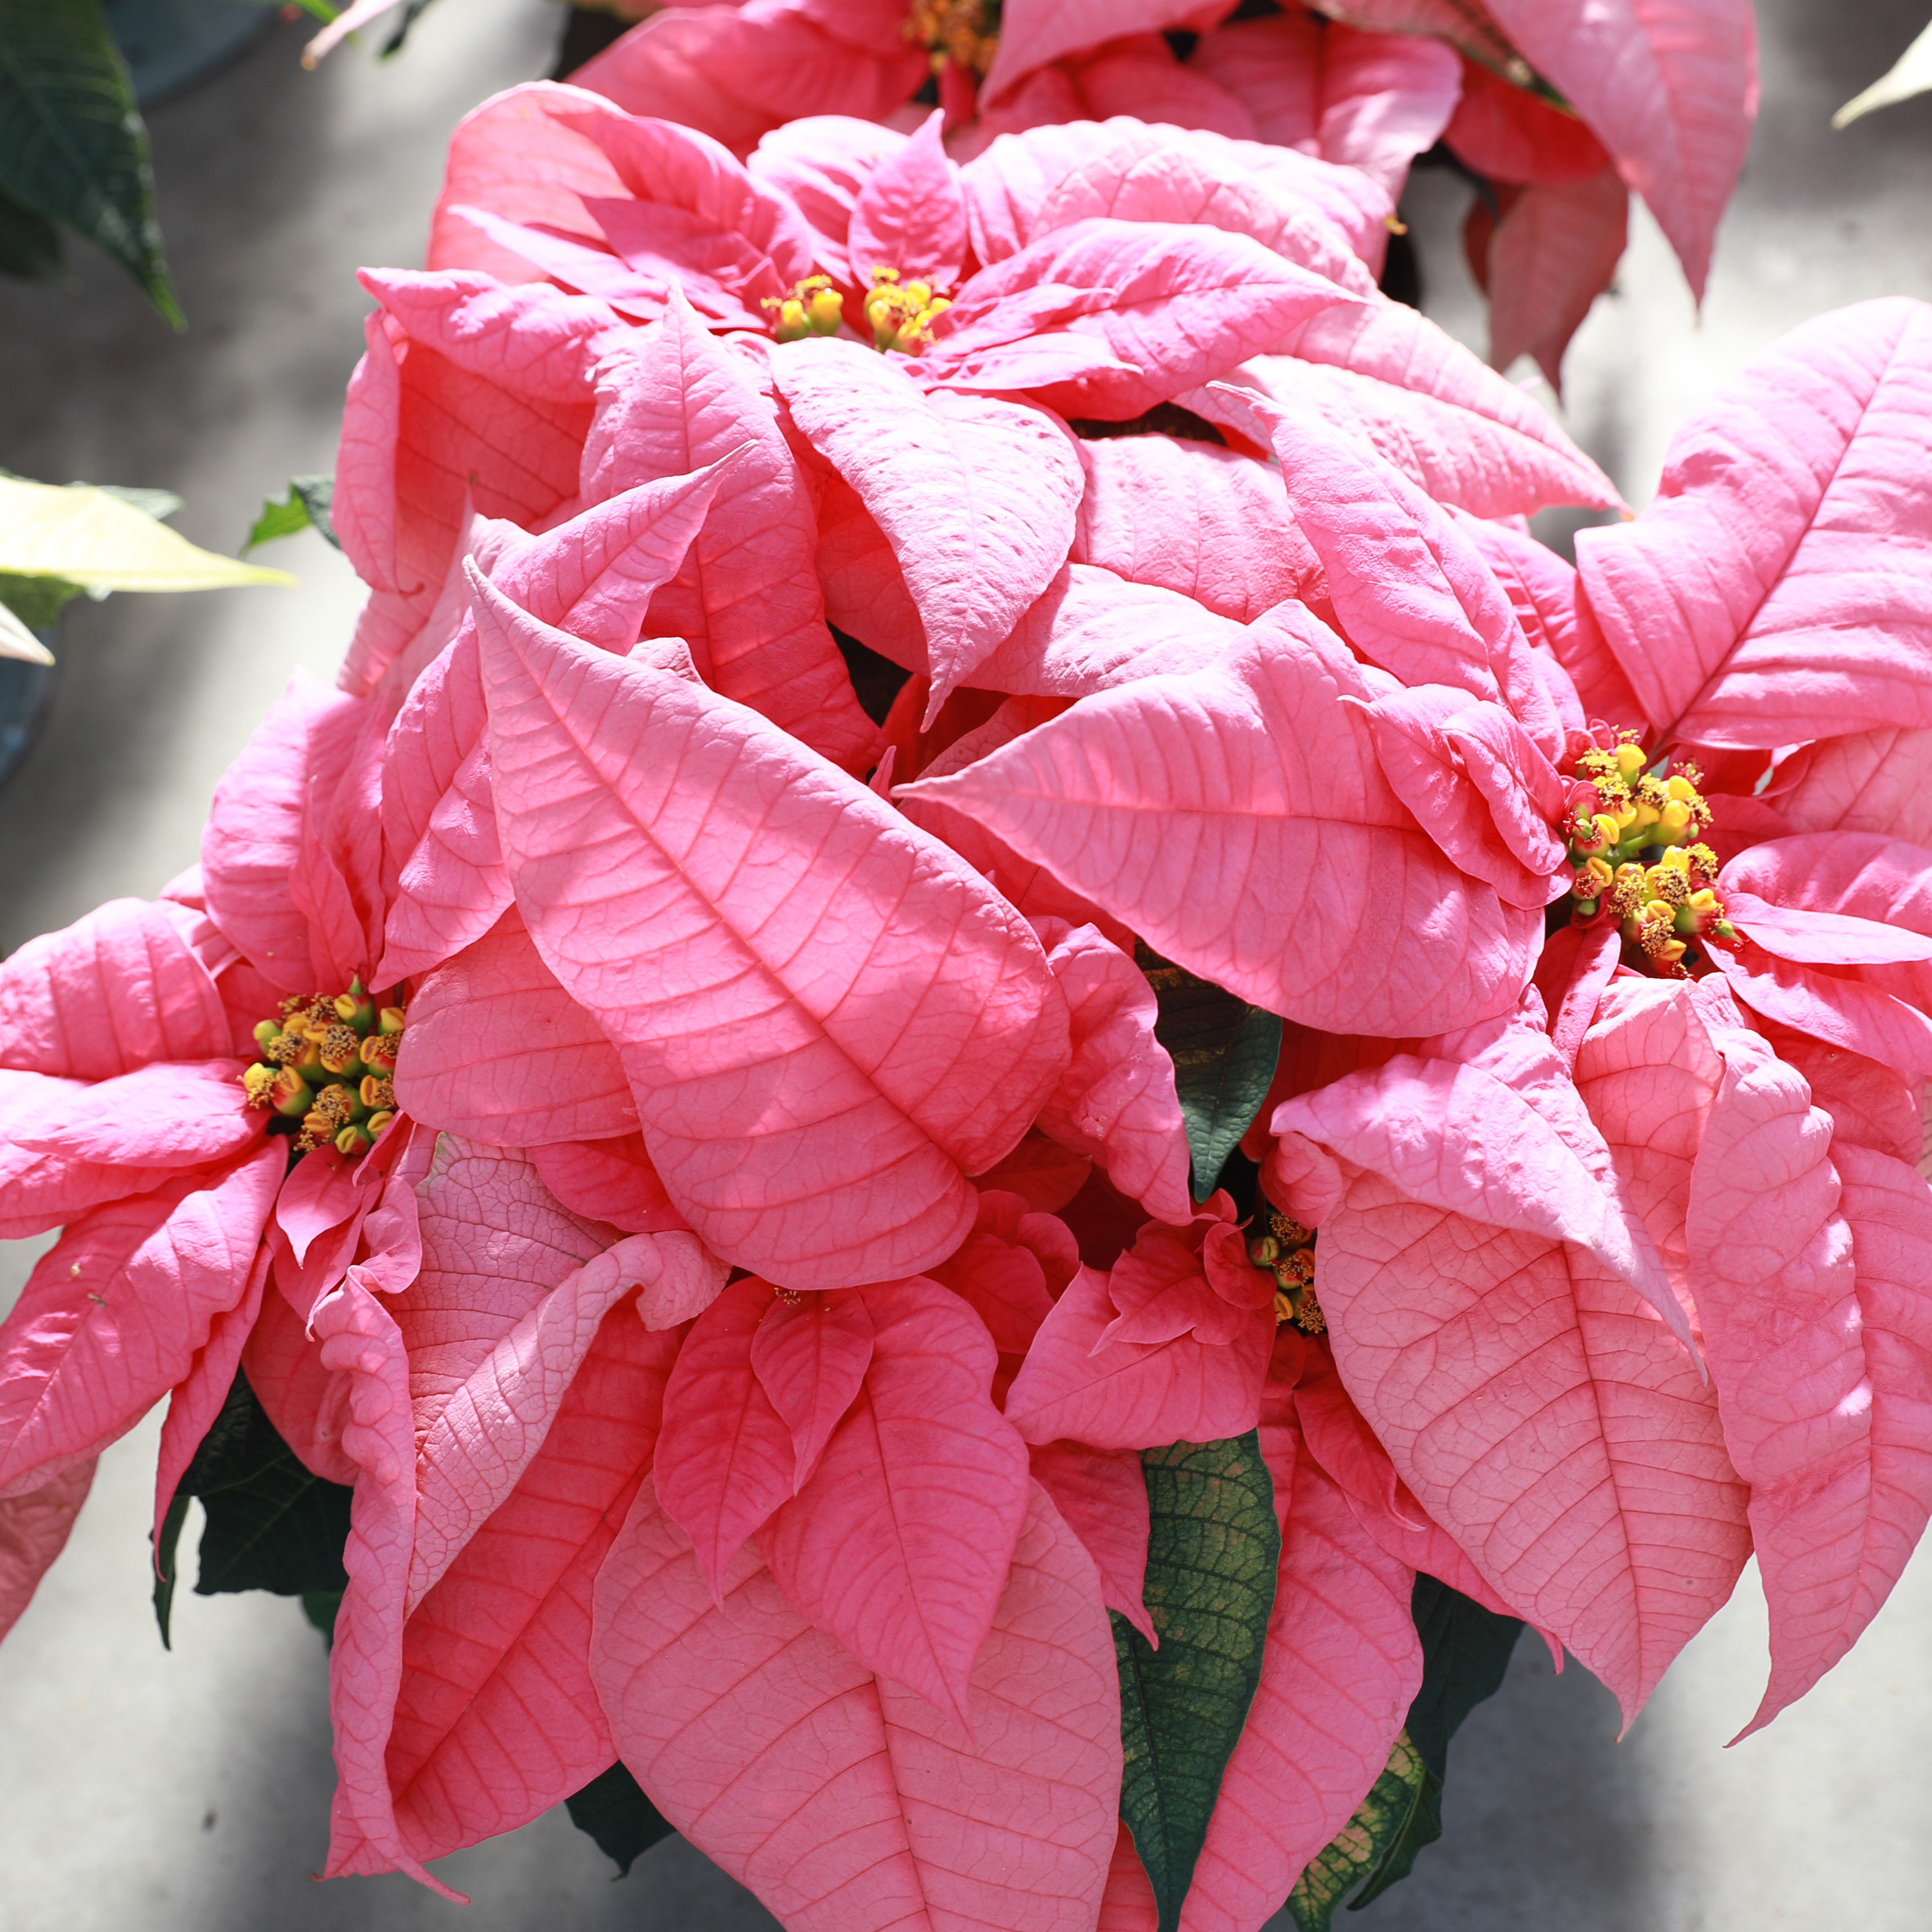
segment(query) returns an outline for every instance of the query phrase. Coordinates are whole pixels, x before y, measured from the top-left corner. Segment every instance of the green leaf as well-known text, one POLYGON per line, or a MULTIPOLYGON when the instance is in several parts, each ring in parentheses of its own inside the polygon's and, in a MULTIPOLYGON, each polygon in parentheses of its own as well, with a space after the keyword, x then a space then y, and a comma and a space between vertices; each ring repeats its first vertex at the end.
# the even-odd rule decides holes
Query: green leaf
POLYGON ((637 1858, 666 1837, 675 1835, 674 1828, 649 1799, 621 1760, 565 1802, 572 1822, 594 1840, 601 1850, 619 1866, 618 1877, 626 1876, 637 1858))
POLYGON ((164 1649, 171 1649, 170 1627, 172 1600, 178 1578, 177 1552, 179 1534, 185 1522, 189 1498, 178 1492, 166 1512, 154 1551, 154 1580, 152 1588, 153 1603, 164 1649))
POLYGON ((65 266, 59 230, 51 223, 0 190, 0 273, 22 280, 71 283, 65 266))
POLYGON ((1333 1913, 1348 1892, 1366 1876, 1370 1883, 1351 1906, 1355 1910, 1409 1871, 1418 1851, 1441 1835, 1439 1806, 1442 1784, 1424 1763, 1406 1730, 1396 1738, 1388 1766, 1342 1831, 1301 1874, 1288 1900, 1288 1911, 1300 1932, 1330 1932, 1333 1913))
POLYGON ((1162 958, 1142 946, 1136 956, 1158 1000, 1156 1038, 1172 1058, 1192 1160, 1193 1194, 1204 1200, 1214 1191, 1222 1168, 1264 1100, 1279 1058, 1282 1030, 1279 1018, 1162 958))
POLYGON ((1418 1574, 1412 1594, 1412 1615, 1423 1648, 1424 1668, 1422 1684, 1408 1714, 1407 1729, 1424 1760, 1439 1778, 1445 1778, 1448 1742, 1472 1709, 1499 1690, 1523 1625, 1520 1620, 1494 1613, 1432 1576, 1418 1574))
POLYGON ((332 478, 325 475, 291 477, 284 500, 267 499, 242 548, 244 555, 259 544, 296 533, 305 528, 314 528, 332 547, 340 549, 329 517, 332 499, 332 478))
POLYGON ((1411 1610, 1424 1654, 1424 1679, 1385 1768, 1346 1826, 1301 1875, 1287 1904, 1300 1932, 1329 1932, 1333 1912, 1353 1886, 1365 1880, 1348 1909, 1359 1910, 1410 1873, 1420 1850, 1442 1836, 1441 1808, 1449 1741, 1470 1712, 1499 1688, 1522 1625, 1519 1620, 1493 1613, 1431 1576, 1418 1574, 1413 1588, 1411 1610))
POLYGON ((301 1602, 307 1620, 323 1635, 328 1647, 332 1648, 334 1628, 344 1592, 340 1591, 306 1592, 302 1594, 301 1602))
POLYGON ((1174 1932, 1228 1759, 1239 1737, 1258 1681, 1268 1622, 1274 1598, 1280 1545, 1271 1481, 1254 1431, 1238 1438, 1206 1444, 1179 1443, 1142 1454, 1151 1517, 1144 1598, 1160 1641, 1156 1652, 1119 1615, 1112 1616, 1120 1681, 1125 1768, 1120 1804, 1159 1906, 1161 1932, 1174 1932))
POLYGON ((1349 1903, 1349 1911, 1361 1910, 1388 1888, 1409 1875, 1420 1850, 1443 1836, 1441 1809, 1444 1786, 1441 1778, 1422 1760, 1409 1741, 1410 1761, 1397 1768, 1396 1754, 1409 1734, 1400 1733, 1397 1748, 1377 1786, 1378 1790, 1395 1771, 1399 1789, 1407 1791, 1406 1803, 1398 1801, 1391 1806, 1394 1827, 1381 1844, 1364 1887, 1349 1903))
POLYGON ((159 1586, 155 1593, 157 1616, 166 1644, 173 1587, 175 1545, 190 1496, 201 1499, 206 1516, 195 1592, 204 1595, 258 1588, 284 1595, 339 1595, 347 1582, 341 1556, 349 1527, 352 1490, 318 1478, 302 1466, 263 1412, 239 1369, 221 1408, 182 1478, 164 1520, 159 1586))
POLYGON ((308 505, 291 484, 286 499, 281 502, 267 498, 242 547, 243 555, 260 544, 290 536, 311 526, 312 520, 308 505))
POLYGON ((0 601, 32 630, 52 629, 66 604, 82 593, 81 586, 56 576, 28 575, 0 572, 0 601))
POLYGON ((168 493, 111 491, 82 484, 59 487, 12 477, 0 477, 0 571, 19 576, 57 577, 94 591, 178 592, 260 584, 292 584, 288 574, 200 549, 158 520, 157 509, 168 493))
POLYGON ((129 74, 107 28, 99 0, 0 0, 0 184, 16 202, 46 220, 64 224, 94 242, 128 270, 166 320, 178 329, 185 325, 169 278, 155 206, 146 133, 136 110, 129 74))
POLYGON ((399 20, 391 36, 381 50, 379 58, 384 61, 390 60, 401 51, 416 22, 430 3, 430 0, 405 0, 399 20))
MULTIPOLYGON (((200 1550, 196 1594, 205 1595, 259 1589, 287 1596, 341 1592, 347 1583, 342 1553, 349 1531, 352 1490, 314 1476, 284 1444, 278 1454, 265 1458, 242 1480, 202 1495, 206 1519, 200 1550)), ((261 1427, 279 1444, 280 1441, 263 1418, 261 1427)))
POLYGON ((153 520, 164 520, 182 507, 184 500, 175 493, 158 488, 113 484, 88 485, 76 484, 76 488, 92 488, 134 508, 153 520))

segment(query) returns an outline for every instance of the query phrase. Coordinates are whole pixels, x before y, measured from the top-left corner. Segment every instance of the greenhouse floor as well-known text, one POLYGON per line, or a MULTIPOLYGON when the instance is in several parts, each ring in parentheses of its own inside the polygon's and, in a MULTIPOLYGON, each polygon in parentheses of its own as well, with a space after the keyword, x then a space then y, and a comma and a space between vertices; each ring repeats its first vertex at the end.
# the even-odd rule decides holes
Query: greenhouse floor
MULTIPOLYGON (((293 1602, 259 1596, 181 1599, 170 1654, 157 1642, 143 1574, 156 1422, 110 1450, 70 1549, 0 1656, 0 1932, 398 1932, 418 1927, 737 1930, 775 1922, 681 1841, 660 1846, 624 1881, 559 1812, 439 1868, 476 1901, 466 1919, 404 1877, 310 1884, 325 1852, 331 1783, 324 1646, 293 1602)), ((547 0, 446 0, 388 65, 350 48, 311 76, 297 64, 303 27, 284 25, 230 69, 151 118, 165 220, 190 332, 175 338, 100 257, 86 254, 79 293, 0 284, 0 465, 36 477, 164 486, 186 499, 176 526, 201 544, 231 551, 286 476, 331 467, 344 383, 361 346, 357 263, 417 261, 447 133, 468 105, 550 64, 560 21, 547 0)), ((1754 1709, 1765 1668, 1764 1616, 1751 1573, 1619 1744, 1612 1700, 1577 1666, 1556 1677, 1540 1644, 1525 1640, 1502 1695, 1474 1714, 1453 1748, 1443 1841, 1357 1923, 1373 1932, 1761 1932, 1774 1925, 1921 1932, 1932 1892, 1932 1788, 1919 1742, 1932 1732, 1932 1560, 1921 1554, 1862 1646, 1808 1700, 1731 1753, 1722 1748, 1754 1709)), ((1926 0, 1761 0, 1765 103, 1755 158, 1724 229, 1702 322, 1654 226, 1639 215, 1620 292, 1601 302, 1570 352, 1568 423, 1635 503, 1650 494, 1674 423, 1765 344, 1823 308, 1887 293, 1932 296, 1932 98, 1831 134, 1830 111, 1888 64, 1923 22, 1926 0)), ((293 668, 329 676, 359 598, 344 562, 308 533, 262 554, 300 576, 301 587, 76 605, 61 640, 62 680, 47 731, 0 798, 0 950, 118 895, 148 895, 193 859, 212 786, 293 668)), ((1480 322, 1453 231, 1468 190, 1438 172, 1419 177, 1409 197, 1431 312, 1480 346, 1480 322)), ((43 1243, 0 1244, 0 1311, 9 1307, 43 1243)))

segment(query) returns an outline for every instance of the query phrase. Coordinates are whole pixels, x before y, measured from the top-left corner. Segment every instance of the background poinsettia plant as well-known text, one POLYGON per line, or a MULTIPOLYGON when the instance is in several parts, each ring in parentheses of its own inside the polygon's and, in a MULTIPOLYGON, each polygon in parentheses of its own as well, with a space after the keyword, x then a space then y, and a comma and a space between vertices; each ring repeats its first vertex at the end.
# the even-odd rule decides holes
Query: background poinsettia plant
POLYGON ((675 1828, 796 1925, 1257 1927, 1286 1900, 1303 1924, 1402 1874, 1434 1831, 1449 1736, 1530 1622, 1636 1709, 1756 1552, 1772 1618, 1765 1722, 1829 1669, 1875 1615, 1932 1511, 1926 1404, 1932 1196, 1916 1166, 1932 1040, 1924 414, 1932 315, 1892 301, 1822 318, 1762 358, 1682 432, 1652 506, 1581 539, 1575 568, 1529 538, 1527 513, 1616 494, 1524 395, 1372 282, 1386 194, 1359 170, 1280 146, 1116 118, 1005 134, 962 164, 941 132, 820 116, 730 149, 578 88, 534 86, 490 102, 458 130, 426 271, 371 273, 368 350, 350 390, 332 517, 371 595, 334 691, 297 682, 223 782, 194 872, 24 947, 0 968, 0 1234, 62 1229, 0 1334, 0 1618, 15 1617, 64 1540, 98 1451, 166 1395, 154 1553, 164 1628, 186 1499, 204 1501, 202 1586, 299 1592, 327 1628, 337 1768, 329 1874, 410 1870, 564 1802, 622 1859, 675 1828))
MULTIPOLYGON (((1677 8, 1561 0, 868 0, 857 6, 811 0, 702 0, 660 8, 572 77, 632 112, 694 125, 745 155, 782 123, 814 112, 902 118, 915 100, 939 105, 962 157, 1001 134, 1067 122, 1126 116, 1286 147, 1359 169, 1386 193, 1390 226, 1412 162, 1424 154, 1466 176, 1478 190, 1464 224, 1463 246, 1477 284, 1490 300, 1491 360, 1503 368, 1526 352, 1558 388, 1564 350, 1623 256, 1631 192, 1651 208, 1701 301, 1718 224, 1742 167, 1757 104, 1755 24, 1748 0, 1702 0, 1677 8)), ((1390 286, 1413 283, 1414 260, 1405 254, 1390 286)), ((1377 238, 1366 259, 1381 273, 1383 242, 1377 238)))

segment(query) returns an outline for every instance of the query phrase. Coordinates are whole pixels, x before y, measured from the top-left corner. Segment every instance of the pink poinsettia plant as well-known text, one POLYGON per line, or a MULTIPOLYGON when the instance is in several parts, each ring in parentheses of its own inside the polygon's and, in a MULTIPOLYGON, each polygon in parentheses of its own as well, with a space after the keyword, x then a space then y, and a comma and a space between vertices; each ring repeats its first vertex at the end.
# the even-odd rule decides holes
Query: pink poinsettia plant
POLYGON ((338 1781, 326 1874, 410 1871, 567 1801, 621 1858, 675 1828, 795 1926, 1254 1930, 1288 1901, 1304 1926, 1413 1860, 1457 1708, 1488 1690, 1524 1622, 1637 1709, 1756 1554, 1772 1617, 1762 1724, 1815 1684, 1876 1616, 1932 1512, 1932 1195, 1918 1165, 1932 1040, 1927 424, 1932 310, 1898 300, 1823 316, 1756 362, 1679 434, 1653 504, 1580 538, 1574 568, 1528 534, 1538 508, 1620 506, 1611 484, 1523 393, 1374 284, 1388 190, 1360 170, 1284 145, 1117 117, 1004 132, 962 162, 936 110, 908 133, 829 114, 743 144, 548 84, 500 96, 458 130, 427 270, 382 272, 344 421, 334 529, 371 593, 334 692, 297 680, 223 782, 194 873, 24 947, 0 968, 0 1234, 62 1229, 0 1334, 0 1628, 59 1552, 100 1450, 166 1396, 154 1556, 165 1587, 186 1496, 217 1526, 272 1462, 335 1526, 332 1542, 253 1581, 304 1596, 327 1624, 338 1781))
POLYGON ((1623 255, 1632 192, 1650 206, 1701 300, 1718 220, 1742 168, 1756 104, 1755 24, 1748 0, 1701 0, 1670 8, 1627 0, 673 0, 573 76, 632 112, 687 123, 746 154, 784 122, 820 112, 913 124, 918 100, 936 102, 962 159, 999 135, 1054 124, 1124 116, 1282 146, 1361 170, 1395 203, 1417 157, 1452 165, 1477 186, 1462 233, 1470 268, 1490 302, 1492 359, 1502 368, 1526 352, 1558 387, 1564 350, 1623 255))

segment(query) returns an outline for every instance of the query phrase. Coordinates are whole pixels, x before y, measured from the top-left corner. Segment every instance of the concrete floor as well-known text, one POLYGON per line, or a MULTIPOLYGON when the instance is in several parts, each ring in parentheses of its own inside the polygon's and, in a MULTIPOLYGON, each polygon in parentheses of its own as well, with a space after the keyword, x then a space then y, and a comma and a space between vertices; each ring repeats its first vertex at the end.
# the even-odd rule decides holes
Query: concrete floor
MULTIPOLYGON (((156 1642, 143 1576, 155 1425, 110 1450, 70 1550, 0 1654, 0 1932, 397 1932, 466 1922, 476 1932, 568 1927, 745 1932, 773 1922, 686 1845, 666 1843, 623 1882, 560 1814, 446 1862, 444 1876, 476 1899, 466 1920, 404 1879, 308 1884, 324 1851, 330 1781, 322 1646, 293 1603, 262 1597, 182 1599, 172 1655, 156 1642)), ((304 28, 284 27, 229 72, 152 117, 165 218, 190 334, 172 338, 115 270, 88 258, 80 296, 0 284, 0 465, 29 475, 166 486, 187 499, 177 527, 216 549, 237 547, 265 491, 332 464, 342 387, 360 346, 357 263, 416 262, 448 130, 468 105, 548 66, 559 22, 545 0, 443 0, 388 68, 352 50, 309 76, 295 62, 304 28)), ((1918 1562, 1858 1651, 1804 1704, 1733 1753, 1721 1748, 1753 1709, 1764 1672, 1763 1612, 1751 1579, 1684 1656, 1622 1745, 1610 1698, 1577 1667, 1554 1678, 1539 1646, 1524 1645, 1503 1694, 1472 1717, 1454 1748, 1444 1841, 1358 1923, 1374 1932, 1758 1932, 1784 1922, 1822 1932, 1921 1932, 1932 1918, 1932 1792, 1920 1743, 1932 1730, 1932 1563, 1918 1562)), ((1725 228, 1701 322, 1654 226, 1640 216, 1618 295, 1600 304, 1570 353, 1568 421, 1634 502, 1650 493, 1673 424, 1786 327, 1832 305, 1885 293, 1932 296, 1932 99, 1906 104, 1832 136, 1829 112, 1888 64, 1923 22, 1925 0, 1762 0, 1765 105, 1750 167, 1725 228)), ((0 800, 0 950, 119 893, 148 894, 194 857, 211 788, 294 666, 329 674, 358 598, 341 560, 308 535, 266 554, 302 577, 302 588, 74 606, 62 641, 63 680, 47 734, 0 800)), ((1411 197, 1432 312, 1480 345, 1480 322, 1452 234, 1464 190, 1440 175, 1419 179, 1411 197)), ((41 1245, 0 1244, 0 1310, 8 1306, 41 1245)))

